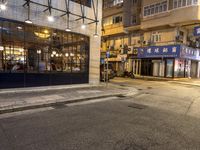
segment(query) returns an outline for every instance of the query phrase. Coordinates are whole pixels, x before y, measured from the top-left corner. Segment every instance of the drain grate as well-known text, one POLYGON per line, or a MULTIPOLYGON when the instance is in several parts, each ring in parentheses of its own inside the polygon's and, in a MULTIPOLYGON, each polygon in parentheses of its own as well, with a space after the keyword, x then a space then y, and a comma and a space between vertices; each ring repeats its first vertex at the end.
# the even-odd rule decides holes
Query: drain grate
POLYGON ((68 107, 63 103, 55 103, 57 104, 53 104, 52 107, 56 109, 60 109, 68 107))
POLYGON ((145 107, 147 106, 137 104, 133 104, 128 106, 130 108, 139 109, 139 110, 147 108, 145 107))

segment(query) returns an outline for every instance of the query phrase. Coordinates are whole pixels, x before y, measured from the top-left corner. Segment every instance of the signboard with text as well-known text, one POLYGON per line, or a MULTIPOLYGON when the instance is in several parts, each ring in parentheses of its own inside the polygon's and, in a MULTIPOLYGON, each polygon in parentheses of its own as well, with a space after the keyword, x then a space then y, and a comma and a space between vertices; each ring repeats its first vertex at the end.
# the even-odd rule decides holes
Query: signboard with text
POLYGON ((137 57, 140 58, 153 58, 168 57, 176 58, 180 57, 180 45, 170 45, 166 46, 153 46, 141 48, 137 48, 138 52, 137 57))
POLYGON ((198 27, 194 27, 194 36, 200 36, 200 26, 196 26, 198 27))

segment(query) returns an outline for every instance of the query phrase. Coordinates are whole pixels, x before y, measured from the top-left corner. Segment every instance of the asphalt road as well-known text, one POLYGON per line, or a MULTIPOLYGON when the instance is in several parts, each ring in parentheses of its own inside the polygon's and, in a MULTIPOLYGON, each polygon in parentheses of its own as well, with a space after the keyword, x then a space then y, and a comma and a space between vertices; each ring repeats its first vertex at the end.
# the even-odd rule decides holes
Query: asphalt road
POLYGON ((111 82, 120 86, 121 88, 134 87, 140 91, 136 96, 121 97, 123 98, 116 97, 75 104, 64 106, 60 106, 53 108, 47 108, 39 110, 28 111, 17 113, 0 115, 0 150, 199 150, 200 148, 200 101, 200 88, 189 86, 178 85, 166 82, 155 82, 138 80, 122 79, 118 79, 111 82))

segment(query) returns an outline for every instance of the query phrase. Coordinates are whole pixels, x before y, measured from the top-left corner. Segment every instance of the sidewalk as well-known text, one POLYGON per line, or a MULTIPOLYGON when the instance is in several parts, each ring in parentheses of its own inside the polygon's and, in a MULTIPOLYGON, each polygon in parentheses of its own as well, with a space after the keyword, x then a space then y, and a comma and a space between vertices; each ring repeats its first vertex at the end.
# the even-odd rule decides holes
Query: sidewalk
POLYGON ((187 85, 200 87, 200 79, 183 78, 164 78, 160 77, 144 76, 137 76, 134 78, 142 80, 155 81, 166 81, 171 83, 178 84, 187 85))
MULTIPOLYGON (((26 88, 12 89, 0 90, 0 114, 18 111, 32 109, 37 108, 48 107, 56 105, 59 105, 84 101, 95 99, 125 95, 130 93, 130 89, 123 88, 123 89, 116 86, 112 86, 111 83, 107 89, 104 84, 96 85, 92 85, 87 84, 83 85, 70 85, 62 86, 42 87, 26 88)), ((136 93, 136 90, 132 89, 134 92, 131 93, 136 93)))

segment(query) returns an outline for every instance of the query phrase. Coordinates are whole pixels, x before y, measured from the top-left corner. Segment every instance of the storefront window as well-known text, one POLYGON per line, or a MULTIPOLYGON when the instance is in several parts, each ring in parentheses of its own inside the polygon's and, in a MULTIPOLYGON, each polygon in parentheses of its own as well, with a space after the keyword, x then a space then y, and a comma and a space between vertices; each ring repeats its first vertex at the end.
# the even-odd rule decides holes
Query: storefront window
POLYGON ((0 51, 0 72, 19 73, 50 73, 48 72, 57 73, 69 73, 88 72, 89 54, 89 38, 83 35, 73 33, 69 33, 55 29, 41 27, 8 21, 2 20, 0 22, 1 26, 0 31, 2 44, 5 50, 0 51))
POLYGON ((175 59, 175 65, 174 69, 175 67, 174 72, 174 77, 184 77, 185 71, 185 60, 183 59, 175 59))

